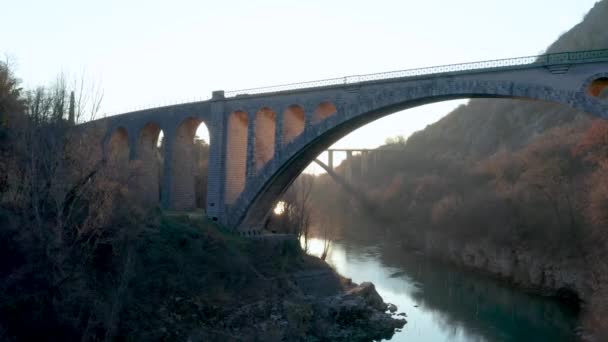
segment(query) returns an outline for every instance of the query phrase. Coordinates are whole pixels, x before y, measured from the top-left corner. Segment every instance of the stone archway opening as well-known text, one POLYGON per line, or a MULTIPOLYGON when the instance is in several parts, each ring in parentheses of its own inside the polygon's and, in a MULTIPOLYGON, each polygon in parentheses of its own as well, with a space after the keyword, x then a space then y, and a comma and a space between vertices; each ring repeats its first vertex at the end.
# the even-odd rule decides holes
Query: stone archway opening
POLYGON ((176 210, 185 210, 202 209, 206 208, 208 164, 209 154, 209 133, 206 125, 198 118, 191 117, 182 121, 177 127, 171 153, 172 157, 171 169, 171 200, 170 207, 176 210))
POLYGON ((163 193, 164 189, 163 180, 165 164, 165 154, 164 147, 165 149, 164 138, 164 133, 162 129, 160 129, 157 137, 155 142, 153 142, 155 147, 156 154, 155 155, 157 163, 158 170, 157 174, 158 176, 157 181, 158 183, 157 196, 159 204, 163 197, 163 193))
POLYGON ((195 198, 196 208, 206 209, 207 203, 208 174, 209 166, 210 136, 208 128, 204 122, 201 122, 198 126, 196 130, 193 142, 194 175, 195 187, 195 198))
POLYGON ((114 178, 118 178, 122 179, 127 177, 129 160, 130 150, 128 132, 124 127, 118 127, 113 133, 108 142, 106 159, 107 161, 107 166, 110 175, 114 178))
POLYGON ((305 128, 305 111, 301 106, 297 105, 291 105, 283 113, 282 143, 284 146, 289 144, 303 132, 305 128))
POLYGON ((597 79, 592 82, 591 83, 587 89, 587 92, 590 96, 602 99, 608 99, 608 77, 603 77, 597 79))
POLYGON ((233 204, 244 189, 246 181, 247 165, 247 151, 248 129, 249 120, 248 119, 248 113, 244 111, 239 110, 231 113, 228 120, 227 142, 226 151, 226 168, 225 201, 228 205, 233 204))
POLYGON ((256 113, 255 130, 255 147, 254 151, 255 167, 256 171, 258 171, 264 167, 264 165, 274 157, 275 147, 276 115, 274 111, 268 107, 264 107, 256 113))
POLYGON ((337 108, 336 107, 333 103, 325 101, 319 104, 313 113, 312 122, 314 124, 318 123, 324 120, 333 115, 337 112, 337 108))
POLYGON ((157 205, 160 201, 162 189, 162 174, 164 162, 164 155, 162 151, 163 132, 159 125, 153 121, 145 125, 140 132, 137 144, 138 176, 136 180, 138 187, 138 191, 141 201, 152 206, 157 205))

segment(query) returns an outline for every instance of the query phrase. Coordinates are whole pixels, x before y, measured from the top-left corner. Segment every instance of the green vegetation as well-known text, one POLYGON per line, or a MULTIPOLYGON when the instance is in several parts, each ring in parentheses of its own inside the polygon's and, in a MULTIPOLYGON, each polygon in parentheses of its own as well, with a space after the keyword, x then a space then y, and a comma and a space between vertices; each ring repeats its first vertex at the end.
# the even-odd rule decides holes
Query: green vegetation
MULTIPOLYGON (((46 260, 31 261, 33 249, 31 245, 23 245, 15 233, 3 229, 3 275, 0 314, 3 339, 40 340, 50 336, 61 339, 110 340, 120 337, 127 337, 131 340, 185 339, 189 337, 221 339, 236 338, 243 329, 256 336, 254 322, 269 318, 264 314, 256 319, 244 317, 247 321, 230 323, 235 310, 247 305, 294 296, 297 292, 290 283, 289 273, 309 268, 327 267, 302 253, 295 241, 269 246, 237 236, 203 218, 157 212, 150 212, 145 216, 123 222, 113 221, 113 228, 128 231, 122 238, 108 236, 98 243, 86 260, 82 254, 64 262, 63 268, 69 272, 68 277, 54 286, 49 282, 57 276, 46 260)), ((12 220, 15 216, 3 211, 2 220, 12 220)), ((121 217, 129 217, 125 211, 121 217)))

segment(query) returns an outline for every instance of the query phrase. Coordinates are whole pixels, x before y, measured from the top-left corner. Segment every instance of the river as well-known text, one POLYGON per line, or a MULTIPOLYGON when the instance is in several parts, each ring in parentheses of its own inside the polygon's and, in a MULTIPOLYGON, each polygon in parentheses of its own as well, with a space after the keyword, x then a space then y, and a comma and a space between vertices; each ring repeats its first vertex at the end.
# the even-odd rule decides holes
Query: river
MULTIPOLYGON (((400 312, 406 312, 408 322, 402 330, 394 335, 391 341, 574 341, 578 321, 576 311, 554 299, 526 293, 488 277, 430 260, 418 255, 406 253, 385 244, 357 244, 340 241, 333 242, 326 260, 339 273, 357 283, 371 281, 385 301, 397 305, 400 312)), ((321 239, 309 239, 309 253, 319 256, 324 246, 321 239)))

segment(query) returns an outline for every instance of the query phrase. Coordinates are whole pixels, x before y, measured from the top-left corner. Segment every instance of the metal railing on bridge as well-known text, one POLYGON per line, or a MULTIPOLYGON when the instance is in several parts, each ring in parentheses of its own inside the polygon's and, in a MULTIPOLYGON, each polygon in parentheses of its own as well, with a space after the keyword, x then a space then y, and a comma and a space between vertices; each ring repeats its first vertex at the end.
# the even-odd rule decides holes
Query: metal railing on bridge
POLYGON ((486 70, 523 67, 546 66, 585 63, 595 61, 608 60, 608 49, 596 50, 556 53, 533 56, 531 56, 474 62, 410 69, 395 71, 361 75, 357 75, 313 81, 295 83, 230 91, 224 92, 224 97, 234 97, 242 95, 254 95, 304 89, 324 87, 328 86, 351 85, 373 81, 405 78, 412 77, 478 70, 486 70))
MULTIPOLYGON (((332 86, 347 85, 383 80, 446 74, 470 71, 487 71, 511 68, 523 68, 539 66, 553 66, 566 65, 608 60, 608 48, 599 50, 579 51, 572 52, 555 53, 531 56, 474 62, 428 67, 360 75, 355 75, 343 77, 311 81, 229 91, 223 92, 223 97, 230 98, 239 96, 254 95, 332 86)), ((182 101, 171 101, 171 103, 160 104, 156 106, 131 108, 131 112, 192 102, 211 100, 206 96, 197 99, 182 101)), ((105 115, 124 113, 117 111, 105 112, 105 115)))

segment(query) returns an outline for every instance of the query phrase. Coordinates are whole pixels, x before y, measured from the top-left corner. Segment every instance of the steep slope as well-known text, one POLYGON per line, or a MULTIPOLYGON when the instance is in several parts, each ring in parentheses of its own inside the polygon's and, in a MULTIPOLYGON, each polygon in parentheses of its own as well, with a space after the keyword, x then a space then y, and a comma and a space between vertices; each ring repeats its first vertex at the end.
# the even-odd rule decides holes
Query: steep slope
POLYGON ((586 14, 582 22, 578 24, 560 36, 552 45, 547 48, 547 53, 555 53, 575 50, 598 49, 608 48, 608 32, 605 25, 608 18, 608 2, 604 0, 597 2, 593 8, 586 14))
MULTIPOLYGON (((608 183, 608 123, 564 106, 536 101, 475 99, 453 111, 436 123, 410 137, 405 144, 393 143, 389 147, 401 150, 399 156, 378 154, 370 160, 365 172, 356 172, 363 159, 357 155, 339 168, 351 167, 354 175, 350 181, 367 194, 379 209, 372 215, 363 211, 327 176, 320 176, 314 187, 312 201, 319 227, 331 227, 333 236, 347 238, 383 239, 421 253, 493 275, 518 286, 574 301, 583 300, 583 325, 605 340, 608 335, 608 266, 605 256, 608 252, 608 183)), ((547 51, 554 52, 608 48, 608 31, 604 29, 608 13, 608 0, 597 3, 580 24, 561 36, 547 51)), ((608 99, 608 89, 601 96, 608 99)))
MULTIPOLYGON (((575 111, 564 106, 538 102, 514 100, 497 100, 475 99, 458 108, 436 123, 410 137, 406 148, 420 150, 436 155, 448 155, 460 158, 464 157, 476 159, 491 155, 501 149, 512 150, 524 146, 533 138, 549 129, 569 122, 590 119, 587 114, 575 111)), ((585 17, 583 21, 561 36, 546 51, 551 53, 567 51, 599 49, 608 48, 608 30, 604 29, 608 15, 608 1, 604 0, 597 3, 585 17)))

